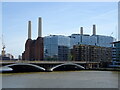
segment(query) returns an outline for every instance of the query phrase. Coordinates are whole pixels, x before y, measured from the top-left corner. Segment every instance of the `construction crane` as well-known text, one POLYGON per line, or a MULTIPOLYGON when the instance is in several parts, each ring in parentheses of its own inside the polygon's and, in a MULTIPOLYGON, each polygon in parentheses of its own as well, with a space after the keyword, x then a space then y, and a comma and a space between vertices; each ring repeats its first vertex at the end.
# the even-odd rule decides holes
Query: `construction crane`
POLYGON ((2 56, 5 56, 5 46, 3 38, 3 33, 2 35, 2 53, 1 51, 2 56))

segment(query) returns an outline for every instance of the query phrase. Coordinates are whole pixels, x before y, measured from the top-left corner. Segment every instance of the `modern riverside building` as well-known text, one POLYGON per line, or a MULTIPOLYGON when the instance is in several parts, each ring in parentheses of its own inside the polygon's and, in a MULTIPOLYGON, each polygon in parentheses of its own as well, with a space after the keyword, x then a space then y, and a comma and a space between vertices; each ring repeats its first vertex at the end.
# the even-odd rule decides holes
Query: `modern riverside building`
POLYGON ((70 45, 70 38, 66 36, 58 35, 52 35, 44 37, 44 56, 46 60, 68 60, 69 49, 70 45))
POLYGON ((112 61, 112 48, 108 47, 104 47, 89 45, 74 45, 73 48, 73 52, 72 53, 74 62, 75 61, 91 61, 100 62, 101 61, 108 62, 112 61))
POLYGON ((120 62, 120 41, 116 41, 118 42, 113 42, 113 61, 115 61, 120 62))
POLYGON ((70 37, 69 35, 70 39, 70 48, 73 48, 73 46, 78 44, 91 45, 99 46, 104 47, 112 47, 112 44, 111 44, 114 40, 114 38, 110 36, 96 35, 96 27, 97 26, 93 25, 93 35, 83 34, 83 27, 81 27, 80 32, 80 34, 72 34, 70 37))
POLYGON ((43 47, 44 49, 42 34, 42 22, 41 18, 39 18, 38 23, 38 38, 36 40, 32 40, 31 37, 31 21, 28 22, 28 38, 25 44, 25 50, 22 55, 22 59, 25 60, 43 60, 43 55, 44 55, 43 51, 44 53, 43 47))
MULTIPOLYGON (((57 60, 67 60, 69 58, 70 61, 72 57, 70 53, 71 51, 72 53, 71 49, 73 49, 73 46, 76 45, 87 45, 85 46, 86 48, 84 49, 87 49, 87 47, 90 48, 89 44, 90 46, 91 44, 91 48, 92 46, 96 47, 94 46, 101 48, 99 47, 104 48, 102 47, 106 48, 104 47, 108 48, 106 47, 112 47, 111 41, 112 43, 113 41, 113 37, 109 36, 96 35, 96 27, 97 26, 93 25, 93 35, 83 34, 83 27, 80 28, 80 34, 73 34, 70 36, 54 35, 52 35, 44 37, 44 56, 46 60, 50 60, 48 59, 54 60, 52 59, 57 60), (65 51, 66 50, 68 51, 65 51)), ((87 53, 88 50, 85 50, 85 55, 88 55, 88 51, 87 53)), ((95 59, 96 61, 95 57, 94 59, 90 59, 89 58, 85 57, 86 58, 88 59, 86 59, 84 60, 86 60, 89 59, 89 60, 93 60, 95 59)), ((111 59, 111 56, 110 57, 111 59)))

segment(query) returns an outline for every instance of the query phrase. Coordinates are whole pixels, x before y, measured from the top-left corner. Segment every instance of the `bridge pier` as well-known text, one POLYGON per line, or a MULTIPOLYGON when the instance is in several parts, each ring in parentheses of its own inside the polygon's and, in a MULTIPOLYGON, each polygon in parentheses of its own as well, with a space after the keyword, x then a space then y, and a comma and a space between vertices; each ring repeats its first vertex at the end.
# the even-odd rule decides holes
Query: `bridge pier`
POLYGON ((86 65, 86 69, 98 69, 99 67, 99 63, 87 63, 86 65))

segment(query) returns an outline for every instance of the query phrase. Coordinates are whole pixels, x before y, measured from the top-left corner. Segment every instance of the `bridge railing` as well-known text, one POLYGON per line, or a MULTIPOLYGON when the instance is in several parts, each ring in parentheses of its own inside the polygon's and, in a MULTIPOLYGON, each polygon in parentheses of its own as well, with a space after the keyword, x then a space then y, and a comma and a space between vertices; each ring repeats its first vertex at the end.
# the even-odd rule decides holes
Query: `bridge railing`
POLYGON ((92 62, 86 61, 88 62, 84 61, 35 61, 21 60, 0 60, 0 63, 100 63, 98 62, 92 62))

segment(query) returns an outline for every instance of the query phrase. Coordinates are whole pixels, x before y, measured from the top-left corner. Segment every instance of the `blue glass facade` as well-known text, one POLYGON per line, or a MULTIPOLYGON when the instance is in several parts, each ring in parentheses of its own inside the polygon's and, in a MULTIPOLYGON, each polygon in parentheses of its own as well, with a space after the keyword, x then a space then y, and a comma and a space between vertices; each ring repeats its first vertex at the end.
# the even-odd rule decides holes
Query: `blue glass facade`
POLYGON ((94 45, 104 47, 112 47, 112 44, 111 44, 114 40, 114 38, 110 36, 94 35, 91 35, 93 36, 82 34, 84 35, 78 34, 73 34, 69 37, 71 38, 70 45, 70 47, 73 48, 73 45, 79 44, 90 45, 94 45))
POLYGON ((59 48, 57 47, 64 46, 62 47, 62 50, 66 49, 67 46, 69 49, 70 45, 70 38, 66 36, 58 35, 50 35, 52 36, 48 36, 44 37, 44 57, 47 58, 51 59, 50 58, 59 60, 57 59, 59 59, 58 56, 59 56, 58 54, 59 50, 58 52, 59 48), (63 48, 64 47, 65 45, 65 48, 63 48))

